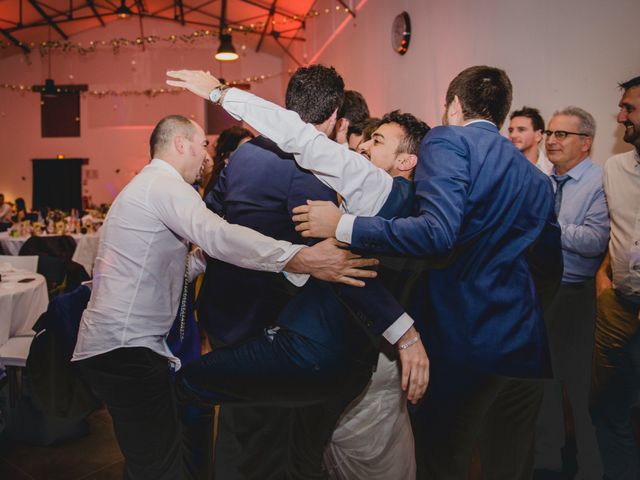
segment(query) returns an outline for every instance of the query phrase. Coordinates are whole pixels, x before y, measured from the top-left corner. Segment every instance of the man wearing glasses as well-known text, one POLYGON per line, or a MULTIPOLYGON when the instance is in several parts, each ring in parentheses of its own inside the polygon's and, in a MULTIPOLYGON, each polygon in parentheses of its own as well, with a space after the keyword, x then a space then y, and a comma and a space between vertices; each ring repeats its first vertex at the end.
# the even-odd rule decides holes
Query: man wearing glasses
POLYGON ((561 236, 564 270, 560 289, 544 315, 548 333, 554 375, 553 379, 546 382, 536 435, 536 469, 562 471, 561 449, 564 443, 562 384, 566 387, 573 412, 577 447, 578 479, 602 479, 602 468, 593 426, 589 417, 588 402, 590 379, 589 365, 593 353, 595 313, 595 292, 594 277, 607 246, 609 234, 609 219, 603 188, 601 167, 593 163, 590 157, 595 131, 595 121, 589 113, 579 107, 567 107, 553 115, 544 134, 547 157, 554 166, 551 175, 555 190, 554 207, 562 232, 561 236))

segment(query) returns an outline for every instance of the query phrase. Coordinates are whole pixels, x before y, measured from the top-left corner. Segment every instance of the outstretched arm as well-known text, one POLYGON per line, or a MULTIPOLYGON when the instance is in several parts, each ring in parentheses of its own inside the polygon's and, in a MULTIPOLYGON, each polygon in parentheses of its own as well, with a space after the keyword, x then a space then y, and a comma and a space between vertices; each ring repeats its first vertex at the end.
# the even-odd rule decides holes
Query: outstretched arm
MULTIPOLYGON (((304 123, 297 114, 242 90, 232 88, 224 91, 220 103, 224 109, 235 117, 241 119, 272 140, 284 151, 294 154, 297 163, 303 168, 309 170, 324 183, 342 196, 345 210, 355 215, 371 216, 376 214, 384 203, 392 188, 392 178, 383 170, 376 167, 361 155, 349 150, 329 139, 312 125, 304 123)), ((177 80, 166 80, 169 85, 185 88, 206 99, 210 99, 210 93, 221 85, 216 78, 205 72, 199 71, 181 70, 167 72, 168 76, 177 80)))

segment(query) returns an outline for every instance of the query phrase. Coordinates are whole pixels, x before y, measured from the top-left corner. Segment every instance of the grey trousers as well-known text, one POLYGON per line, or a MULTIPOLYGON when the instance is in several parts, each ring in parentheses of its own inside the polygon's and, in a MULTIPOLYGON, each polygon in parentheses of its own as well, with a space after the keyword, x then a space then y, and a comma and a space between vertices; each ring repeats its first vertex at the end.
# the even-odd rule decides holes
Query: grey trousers
POLYGON ((562 470, 561 450, 565 442, 565 428, 562 391, 564 385, 572 409, 577 450, 577 460, 580 478, 600 480, 603 474, 599 451, 594 428, 589 413, 589 395, 591 376, 591 364, 594 342, 595 316, 595 295, 594 280, 578 284, 562 284, 554 300, 547 309, 544 316, 548 335, 554 376, 552 380, 545 381, 543 401, 541 407, 536 430, 535 468, 562 470))

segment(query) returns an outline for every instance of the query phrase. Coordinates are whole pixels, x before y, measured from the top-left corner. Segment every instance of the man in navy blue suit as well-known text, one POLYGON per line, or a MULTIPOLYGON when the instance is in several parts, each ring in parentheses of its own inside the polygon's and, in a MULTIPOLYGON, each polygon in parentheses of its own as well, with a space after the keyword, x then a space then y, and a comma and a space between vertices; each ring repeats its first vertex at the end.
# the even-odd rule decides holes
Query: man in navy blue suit
MULTIPOLYGON (((549 179, 531 165, 499 131, 511 104, 511 83, 503 70, 484 66, 465 69, 451 83, 446 94, 445 126, 433 129, 423 141, 415 179, 417 210, 410 218, 353 217, 323 203, 296 218, 303 222, 298 228, 313 237, 333 236, 363 250, 421 256, 455 253, 449 265, 426 276, 421 290, 429 301, 421 327, 431 359, 430 388, 414 418, 419 478, 467 478, 472 448, 479 441, 484 470, 490 477, 515 479, 531 477, 534 426, 541 396, 540 378, 550 374, 547 342, 541 315, 541 296, 553 295, 561 276, 560 232, 553 211, 553 191, 549 179)), ((181 86, 218 100, 227 111, 241 118, 274 141, 285 151, 293 152, 297 163, 311 170, 338 192, 359 190, 361 203, 384 202, 394 188, 391 182, 373 169, 351 182, 356 157, 314 154, 318 136, 308 128, 296 130, 286 123, 287 113, 273 109, 273 116, 266 115, 268 104, 232 90, 227 92, 202 74, 187 73, 181 86)))
MULTIPOLYGON (((259 406, 223 406, 216 450, 215 474, 225 479, 244 478, 284 478, 288 469, 296 469, 313 478, 312 468, 319 468, 323 445, 328 439, 341 408, 363 388, 370 374, 373 357, 368 346, 367 333, 374 337, 385 332, 396 322, 411 321, 391 294, 372 281, 365 289, 349 288, 339 290, 342 297, 352 307, 354 315, 364 319, 361 326, 344 328, 340 305, 334 305, 324 313, 332 318, 324 324, 316 320, 317 313, 303 311, 302 300, 298 300, 298 311, 288 306, 288 316, 296 321, 295 330, 318 342, 331 343, 335 359, 344 358, 342 350, 350 345, 352 358, 367 357, 348 382, 342 385, 343 394, 331 406, 330 414, 316 407, 312 414, 316 424, 305 423, 306 428, 319 429, 320 435, 308 434, 303 438, 291 437, 291 422, 309 417, 309 412, 261 405, 269 402, 262 398, 259 406), (310 457, 301 465, 289 452, 296 448, 310 457), (306 441, 311 448, 297 448, 306 441), (303 322, 295 320, 306 316, 310 319, 303 322)), ((292 208, 310 198, 337 202, 337 194, 308 172, 297 166, 292 156, 283 152, 271 141, 264 137, 257 137, 238 149, 223 172, 217 185, 205 199, 209 207, 232 223, 245 225, 278 238, 302 241, 291 219, 292 208)), ((287 282, 266 273, 244 270, 222 262, 210 261, 200 296, 200 318, 214 346, 234 346, 253 337, 264 337, 263 330, 275 324, 278 315, 291 295, 287 282)), ((316 65, 299 69, 290 80, 286 96, 287 107, 297 112, 318 131, 326 134, 332 132, 343 91, 343 81, 333 69, 316 65)), ((323 285, 309 285, 302 298, 317 300, 333 294, 323 285)), ((416 330, 404 327, 397 335, 393 331, 386 338, 395 343, 404 335, 414 339, 416 330)), ((271 403, 283 403, 274 396, 278 389, 275 385, 270 389, 271 403)), ((309 403, 319 398, 317 390, 309 389, 309 403)), ((203 369, 222 369, 218 359, 215 364, 203 365, 203 369)), ((415 141, 414 150, 428 128, 423 123, 421 133, 415 141)), ((282 338, 289 333, 276 330, 270 334, 282 338)), ((245 373, 234 370, 239 378, 245 373)))

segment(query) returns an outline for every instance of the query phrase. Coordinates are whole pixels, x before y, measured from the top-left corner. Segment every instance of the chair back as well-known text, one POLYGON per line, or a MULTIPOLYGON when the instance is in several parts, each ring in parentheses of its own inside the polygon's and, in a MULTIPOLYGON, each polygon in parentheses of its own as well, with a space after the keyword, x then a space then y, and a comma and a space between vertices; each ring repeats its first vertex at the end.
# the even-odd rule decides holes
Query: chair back
POLYGON ((44 276, 47 282, 47 287, 50 299, 55 296, 65 291, 67 287, 66 283, 66 263, 63 258, 52 256, 39 256, 38 261, 37 272, 44 276))
POLYGON ((4 255, 0 255, 0 263, 7 263, 11 264, 14 268, 31 272, 37 272, 38 262, 38 256, 34 255, 20 256, 4 255))
POLYGON ((65 236, 31 236, 22 246, 18 255, 44 255, 61 257, 68 261, 71 260, 76 247, 76 243, 72 236, 63 235, 65 236))

